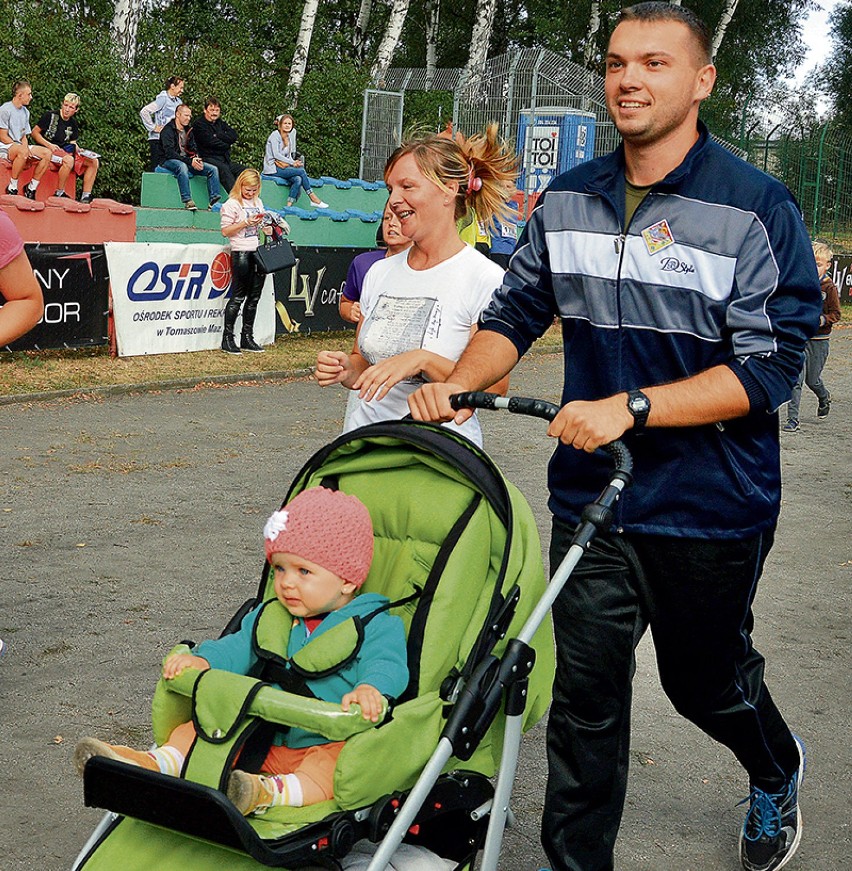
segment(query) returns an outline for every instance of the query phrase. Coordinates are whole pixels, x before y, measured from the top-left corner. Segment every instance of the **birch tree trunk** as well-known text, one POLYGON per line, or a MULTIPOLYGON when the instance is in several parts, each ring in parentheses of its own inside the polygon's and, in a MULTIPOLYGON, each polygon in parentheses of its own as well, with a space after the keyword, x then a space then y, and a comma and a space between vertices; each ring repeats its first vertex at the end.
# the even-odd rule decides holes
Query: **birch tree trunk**
POLYGON ((715 61, 719 49, 738 5, 739 0, 726 0, 724 8, 720 17, 719 23, 713 36, 711 52, 711 60, 715 61))
POLYGON ((462 75, 463 82, 468 83, 473 79, 480 77, 484 73, 496 7, 496 0, 477 0, 477 5, 471 37, 471 45, 468 63, 462 75))
POLYGON ((135 58, 137 30, 144 0, 116 0, 113 18, 110 29, 113 41, 119 56, 128 68, 134 66, 135 58))
POLYGON ((353 44, 355 59, 360 62, 364 60, 366 48, 367 36, 372 7, 372 0, 361 0, 360 8, 356 22, 353 44))
POLYGON ((379 87, 383 87, 386 73, 389 68, 400 38, 409 7, 410 0, 392 0, 391 10, 386 29, 375 59, 371 72, 374 83, 379 87))
POLYGON ((600 0, 593 0, 591 5, 589 25, 586 38, 583 55, 583 66, 588 69, 593 58, 595 47, 595 37, 600 28, 601 19, 600 12, 600 0))
POLYGON ((437 42, 439 29, 440 9, 440 0, 426 0, 425 10, 426 22, 426 89, 430 90, 434 83, 437 65, 437 42))
POLYGON ((288 82, 286 99, 288 109, 293 110, 297 107, 299 93, 304 79, 311 41, 319 4, 319 0, 305 0, 288 82))

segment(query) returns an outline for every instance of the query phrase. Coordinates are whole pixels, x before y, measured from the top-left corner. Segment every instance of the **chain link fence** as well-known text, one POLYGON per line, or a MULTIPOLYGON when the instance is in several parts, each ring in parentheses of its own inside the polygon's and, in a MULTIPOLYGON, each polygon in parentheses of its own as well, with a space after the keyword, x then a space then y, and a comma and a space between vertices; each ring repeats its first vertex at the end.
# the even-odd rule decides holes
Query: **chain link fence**
POLYGON ((784 182, 793 193, 801 207, 806 225, 812 237, 827 240, 837 252, 852 253, 852 133, 849 129, 828 123, 812 129, 792 127, 759 141, 747 143, 748 159, 755 165, 784 182))
POLYGON ((387 158, 401 143, 404 96, 403 92, 368 89, 364 93, 359 170, 359 178, 370 181, 381 180, 387 158))
MULTIPOLYGON (((497 121, 502 136, 515 144, 521 160, 522 177, 518 185, 525 194, 538 192, 557 171, 562 172, 579 162, 608 153, 618 146, 620 138, 606 111, 603 78, 568 59, 549 50, 527 48, 489 60, 481 77, 466 78, 462 69, 437 69, 428 74, 424 68, 393 68, 386 74, 385 87, 402 97, 411 91, 440 91, 453 93, 453 128, 468 133, 483 129, 489 122, 497 121)), ((827 239, 839 252, 852 253, 852 131, 828 124, 811 129, 778 125, 768 137, 752 141, 742 132, 737 146, 713 134, 719 143, 785 183, 797 197, 811 236, 827 239)), ((370 103, 370 118, 365 100, 364 140, 372 136, 377 144, 369 146, 376 155, 374 174, 378 172, 399 136, 401 105, 395 102, 393 112, 384 117, 376 103, 370 103)))

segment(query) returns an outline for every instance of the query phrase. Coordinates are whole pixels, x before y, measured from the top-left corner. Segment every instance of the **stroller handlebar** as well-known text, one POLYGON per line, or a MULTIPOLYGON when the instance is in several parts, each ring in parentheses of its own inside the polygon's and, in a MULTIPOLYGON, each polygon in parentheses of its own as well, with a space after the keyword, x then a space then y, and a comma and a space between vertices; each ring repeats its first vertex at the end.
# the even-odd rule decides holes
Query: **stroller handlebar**
MULTIPOLYGON (((553 403, 539 399, 515 396, 505 397, 498 394, 480 391, 469 392, 450 395, 450 404, 455 411, 464 408, 495 410, 503 409, 513 413, 542 418, 549 421, 553 420, 561 408, 553 403)), ((632 473, 633 462, 631 452, 622 441, 616 440, 600 447, 610 455, 615 463, 617 471, 625 473, 629 477, 632 473)))

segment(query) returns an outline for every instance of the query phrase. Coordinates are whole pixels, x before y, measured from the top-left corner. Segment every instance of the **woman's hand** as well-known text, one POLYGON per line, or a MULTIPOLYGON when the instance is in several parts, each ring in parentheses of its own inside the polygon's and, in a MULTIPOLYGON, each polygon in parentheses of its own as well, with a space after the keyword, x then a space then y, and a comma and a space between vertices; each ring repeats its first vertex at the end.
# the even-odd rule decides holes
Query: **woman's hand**
POLYGON ((360 391, 359 396, 366 401, 383 399, 392 387, 404 380, 420 374, 426 365, 426 356, 429 352, 420 349, 416 349, 393 356, 367 368, 353 384, 353 389, 360 391))
POLYGON ((203 671, 207 670, 211 667, 206 659, 194 655, 182 653, 178 653, 172 655, 167 658, 163 666, 163 677, 168 680, 175 678, 188 668, 193 668, 203 671))
POLYGON ((324 387, 343 382, 350 376, 354 376, 355 372, 350 355, 345 352, 324 350, 318 353, 314 376, 320 386, 324 387))

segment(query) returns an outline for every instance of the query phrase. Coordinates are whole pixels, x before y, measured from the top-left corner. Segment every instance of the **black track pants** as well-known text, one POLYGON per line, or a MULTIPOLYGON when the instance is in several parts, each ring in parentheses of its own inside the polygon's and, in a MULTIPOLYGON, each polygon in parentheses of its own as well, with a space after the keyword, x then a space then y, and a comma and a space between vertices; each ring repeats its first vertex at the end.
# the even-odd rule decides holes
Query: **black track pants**
MULTIPOLYGON (((612 871, 615 842, 624 805, 629 759, 631 684, 635 669, 635 647, 650 624, 663 688, 677 710, 734 753, 755 784, 775 792, 799 767, 798 750, 763 681, 764 659, 752 646, 752 603, 765 558, 773 539, 773 530, 746 540, 691 539, 656 536, 611 536, 598 538, 579 563, 553 608, 557 650, 557 673, 547 735, 549 773, 541 837, 554 871, 612 871)), ((554 519, 550 558, 554 570, 568 549, 573 529, 554 519)))

